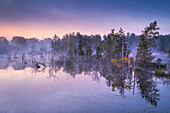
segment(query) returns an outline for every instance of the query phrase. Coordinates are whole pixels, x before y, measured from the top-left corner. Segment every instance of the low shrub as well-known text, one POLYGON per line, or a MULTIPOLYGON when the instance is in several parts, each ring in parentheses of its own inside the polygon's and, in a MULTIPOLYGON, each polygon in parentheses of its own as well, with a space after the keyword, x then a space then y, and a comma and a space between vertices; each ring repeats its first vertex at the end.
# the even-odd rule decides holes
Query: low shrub
POLYGON ((166 75, 164 71, 162 70, 155 70, 155 75, 159 75, 163 76, 166 75))

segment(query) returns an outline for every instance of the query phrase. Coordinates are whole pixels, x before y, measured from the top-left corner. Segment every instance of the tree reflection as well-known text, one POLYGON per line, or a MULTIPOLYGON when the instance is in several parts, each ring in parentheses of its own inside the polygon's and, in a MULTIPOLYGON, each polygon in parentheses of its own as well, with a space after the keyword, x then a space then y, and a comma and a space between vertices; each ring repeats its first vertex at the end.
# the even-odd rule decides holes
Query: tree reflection
POLYGON ((138 86, 137 86, 140 90, 140 91, 142 98, 143 98, 147 99, 145 100, 151 103, 149 104, 153 104, 151 105, 157 106, 158 101, 160 100, 159 95, 160 97, 159 92, 159 91, 157 87, 157 83, 153 81, 153 76, 147 73, 142 72, 138 71, 136 71, 137 83, 138 86))
MULTIPOLYGON (((89 76, 93 79, 91 80, 99 81, 101 77, 105 79, 106 81, 106 85, 111 88, 113 92, 118 91, 120 95, 125 97, 126 96, 126 92, 132 90, 134 96, 136 87, 139 90, 142 97, 143 98, 153 106, 157 106, 159 100, 160 100, 159 96, 159 91, 157 87, 157 82, 152 78, 155 78, 151 74, 141 71, 136 70, 135 72, 130 70, 126 64, 125 64, 119 68, 115 65, 111 63, 108 59, 104 59, 100 60, 90 57, 89 56, 88 61, 84 59, 87 59, 85 58, 76 58, 78 59, 72 58, 61 57, 57 60, 52 59, 51 58, 49 63, 41 63, 37 61, 34 60, 34 63, 28 64, 30 63, 23 63, 23 61, 18 59, 19 60, 15 60, 15 62, 11 63, 11 60, 10 60, 4 63, 6 64, 1 64, 0 68, 2 69, 6 68, 11 64, 13 64, 9 66, 12 66, 14 70, 23 70, 28 67, 31 67, 33 71, 31 72, 35 75, 34 76, 38 73, 43 72, 41 73, 48 72, 48 75, 49 74, 47 78, 55 80, 57 77, 57 73, 61 70, 69 74, 72 78, 76 78, 77 75, 80 74, 84 73, 85 75, 89 76)), ((164 83, 165 84, 169 85, 169 80, 167 77, 164 83)), ((25 56, 20 57, 26 61, 30 61, 28 60, 29 59, 23 58, 25 56)))

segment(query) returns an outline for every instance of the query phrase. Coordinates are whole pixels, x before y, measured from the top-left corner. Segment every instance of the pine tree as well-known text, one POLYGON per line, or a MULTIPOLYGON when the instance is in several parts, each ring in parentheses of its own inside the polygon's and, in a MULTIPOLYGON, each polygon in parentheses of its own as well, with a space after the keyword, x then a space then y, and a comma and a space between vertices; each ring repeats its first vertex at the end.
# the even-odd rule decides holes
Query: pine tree
POLYGON ((107 37, 105 42, 104 43, 104 50, 106 53, 106 55, 110 57, 111 55, 111 53, 113 49, 112 50, 113 46, 113 43, 110 35, 107 36, 109 37, 107 37))
POLYGON ((74 56, 78 55, 77 54, 77 50, 75 48, 74 50, 74 56))
POLYGON ((123 58, 127 57, 130 52, 129 50, 128 52, 127 43, 127 38, 125 36, 124 32, 122 28, 121 27, 117 33, 114 33, 114 30, 112 30, 112 34, 111 34, 113 38, 114 46, 113 44, 114 50, 112 53, 112 56, 116 58, 123 58))
POLYGON ((157 23, 156 21, 152 23, 151 22, 150 26, 145 28, 142 35, 141 35, 139 44, 138 45, 136 60, 136 64, 140 66, 145 67, 154 59, 154 56, 152 56, 152 50, 154 46, 155 48, 155 38, 156 40, 158 33, 159 35, 158 29, 159 31, 159 27, 157 27, 157 23))
POLYGON ((97 58, 99 56, 100 48, 101 47, 97 46, 96 51, 97 58))
POLYGON ((79 54, 80 56, 85 54, 84 53, 84 52, 82 48, 83 48, 83 45, 81 40, 79 40, 78 51, 79 49, 79 54))
POLYGON ((69 40, 69 55, 72 56, 73 56, 73 53, 74 41, 72 41, 71 37, 69 40))
POLYGON ((90 44, 86 43, 85 49, 86 51, 86 56, 90 56, 92 52, 92 50, 90 44))
POLYGON ((88 47, 88 43, 85 43, 85 53, 87 57, 89 53, 88 47))
POLYGON ((51 43, 52 49, 56 51, 57 51, 62 48, 58 47, 60 46, 60 41, 59 37, 55 34, 51 43))
POLYGON ((74 56, 78 55, 77 54, 76 44, 75 46, 74 44, 74 56))
POLYGON ((90 57, 93 52, 90 44, 89 47, 89 55, 90 57))

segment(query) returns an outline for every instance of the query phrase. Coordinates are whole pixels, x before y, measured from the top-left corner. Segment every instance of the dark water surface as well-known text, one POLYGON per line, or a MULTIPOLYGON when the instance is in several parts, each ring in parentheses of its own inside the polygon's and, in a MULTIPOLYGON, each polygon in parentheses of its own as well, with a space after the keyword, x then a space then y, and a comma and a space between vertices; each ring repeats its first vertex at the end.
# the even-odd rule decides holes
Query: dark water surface
POLYGON ((0 71, 0 113, 120 113, 128 113, 126 112, 135 113, 153 112, 164 113, 170 113, 170 79, 166 78, 160 78, 148 73, 140 72, 134 72, 130 73, 126 68, 122 71, 122 69, 114 68, 109 69, 105 66, 95 65, 98 66, 94 68, 92 64, 87 65, 78 64, 80 65, 72 64, 59 67, 48 66, 44 68, 27 67, 21 68, 19 66, 15 68, 10 66, 6 68, 2 69, 2 65, 0 71))

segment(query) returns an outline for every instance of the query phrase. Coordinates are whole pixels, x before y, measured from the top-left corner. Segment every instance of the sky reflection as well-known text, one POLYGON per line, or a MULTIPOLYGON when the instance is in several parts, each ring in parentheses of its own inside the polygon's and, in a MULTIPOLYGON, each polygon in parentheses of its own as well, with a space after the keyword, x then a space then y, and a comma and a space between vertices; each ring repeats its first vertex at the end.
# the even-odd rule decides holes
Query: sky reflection
POLYGON ((138 73, 137 72, 135 76, 131 75, 120 76, 114 75, 106 75, 107 71, 103 72, 89 71, 81 71, 83 72, 75 75, 75 76, 68 73, 73 70, 65 70, 62 66, 51 78, 49 72, 52 67, 48 67, 43 71, 38 72, 35 74, 34 68, 26 68, 23 70, 15 70, 9 66, 9 68, 0 70, 0 93, 0 111, 5 112, 5 111, 9 112, 53 112, 100 112, 98 113, 107 112, 113 112, 111 111, 120 112, 126 112, 124 111, 133 112, 168 112, 168 106, 170 105, 168 99, 170 94, 169 91, 169 87, 163 87, 169 84, 163 85, 165 79, 161 79, 148 75, 138 73), (158 99, 156 102, 158 104, 152 103, 156 95, 158 99), (122 89, 124 93, 122 96, 122 89), (133 108, 135 104, 135 110, 133 108))

